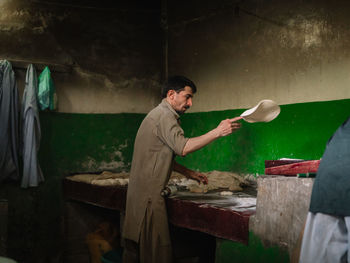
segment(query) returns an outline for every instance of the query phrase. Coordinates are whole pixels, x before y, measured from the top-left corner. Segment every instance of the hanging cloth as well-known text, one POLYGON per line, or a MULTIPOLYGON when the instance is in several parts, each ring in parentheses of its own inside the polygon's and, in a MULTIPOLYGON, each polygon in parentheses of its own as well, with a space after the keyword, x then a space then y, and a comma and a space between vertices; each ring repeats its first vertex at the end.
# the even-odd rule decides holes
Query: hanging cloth
POLYGON ((57 108, 57 97, 55 88, 51 74, 50 69, 46 66, 42 72, 39 76, 38 80, 39 84, 38 89, 38 98, 39 106, 41 110, 56 110, 57 108))
POLYGON ((38 110, 37 96, 38 82, 36 71, 33 65, 31 63, 27 69, 24 92, 22 102, 22 114, 23 134, 22 138, 23 140, 23 175, 21 185, 22 188, 33 187, 38 186, 40 182, 45 181, 41 171, 38 160, 37 155, 40 145, 41 134, 39 117, 38 110))
POLYGON ((7 179, 19 180, 19 114, 19 101, 17 85, 15 79, 15 75, 10 62, 4 60, 0 60, 0 182, 1 182, 7 179))

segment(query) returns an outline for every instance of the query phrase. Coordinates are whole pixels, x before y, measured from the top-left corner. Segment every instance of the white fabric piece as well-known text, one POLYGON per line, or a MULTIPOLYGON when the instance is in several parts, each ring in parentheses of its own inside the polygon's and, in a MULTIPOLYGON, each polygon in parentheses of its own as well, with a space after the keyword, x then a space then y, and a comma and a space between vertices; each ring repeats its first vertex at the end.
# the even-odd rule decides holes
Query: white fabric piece
POLYGON ((341 263, 350 262, 350 254, 348 253, 350 236, 349 234, 350 226, 350 217, 340 217, 319 213, 313 213, 309 212, 307 216, 300 255, 299 263, 341 263))
POLYGON ((279 105, 275 102, 271 100, 261 100, 256 106, 252 108, 247 110, 240 115, 246 121, 251 123, 258 122, 269 122, 276 118, 279 114, 280 113, 280 109, 279 105))

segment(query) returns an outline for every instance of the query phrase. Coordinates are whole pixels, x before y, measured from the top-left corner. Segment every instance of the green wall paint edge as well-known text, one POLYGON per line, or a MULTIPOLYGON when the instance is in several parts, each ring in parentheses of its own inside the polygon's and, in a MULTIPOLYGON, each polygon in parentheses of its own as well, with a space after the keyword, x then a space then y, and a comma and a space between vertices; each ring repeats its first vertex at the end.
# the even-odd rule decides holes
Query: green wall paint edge
MULTIPOLYGON (((21 189, 18 182, 0 185, 0 197, 9 200, 9 255, 25 258, 44 250, 48 256, 59 255, 60 251, 60 231, 59 224, 62 213, 62 196, 61 181, 64 176, 80 172, 100 172, 105 163, 118 163, 109 170, 129 170, 132 157, 134 139, 139 126, 145 115, 128 113, 114 114, 80 114, 45 112, 41 112, 40 116, 42 136, 39 154, 40 163, 46 181, 36 188, 21 189)), ((202 171, 219 170, 235 171, 253 173, 264 173, 264 160, 285 157, 311 159, 319 159, 322 155, 326 142, 336 129, 349 115, 350 99, 335 101, 282 105, 280 116, 271 122, 254 124, 244 123, 242 129, 235 134, 218 140, 197 152, 189 155, 184 158, 178 158, 179 162, 191 168, 202 171)), ((198 113, 188 113, 181 117, 184 130, 187 137, 197 136, 217 126, 220 120, 240 115, 244 109, 198 113)))
MULTIPOLYGON (((242 128, 237 132, 229 136, 221 138, 200 150, 182 158, 176 157, 179 162, 193 169, 201 171, 219 170, 258 174, 264 174, 264 161, 285 158, 320 159, 324 150, 326 143, 335 130, 349 116, 350 99, 333 101, 282 105, 280 115, 270 123, 247 123, 242 120, 242 128)), ((39 156, 40 162, 47 174, 64 175, 79 172, 98 172, 104 170, 130 170, 134 140, 139 126, 145 115, 128 113, 114 114, 78 114, 43 112, 40 115, 42 131, 42 138, 39 156)), ((216 127, 221 120, 238 116, 245 110, 242 109, 233 110, 193 113, 184 114, 181 118, 182 125, 186 137, 198 136, 216 127)))
POLYGON ((141 114, 121 113, 123 114, 76 114, 62 113, 42 112, 40 116, 42 135, 39 157, 42 168, 49 176, 53 175, 62 177, 73 173, 96 172, 102 172, 103 170, 120 171, 129 170, 132 158, 133 146, 136 133, 139 126, 145 115, 141 114))
POLYGON ((272 263, 287 263, 290 261, 288 252, 277 246, 265 247, 262 242, 257 236, 250 232, 249 235, 249 241, 248 245, 228 240, 218 239, 217 238, 216 258, 216 263, 263 263, 267 262, 272 263))
MULTIPOLYGON (((280 114, 274 121, 267 123, 249 123, 242 121, 242 128, 237 132, 232 135, 222 138, 202 149, 183 158, 176 158, 179 162, 193 169, 201 171, 219 170, 258 174, 264 174, 264 161, 284 158, 311 159, 320 159, 323 153, 326 143, 335 130, 347 119, 350 114, 350 99, 333 101, 304 103, 298 104, 282 105, 280 114)), ((194 113, 188 113, 181 117, 182 121, 182 126, 185 132, 185 136, 189 137, 198 136, 216 127, 222 119, 232 118, 241 114, 245 110, 227 110, 225 111, 194 113)))
POLYGON ((22 189, 19 182, 9 182, 5 184, 0 184, 0 198, 7 200, 9 205, 8 242, 8 255, 20 262, 31 257, 34 261, 37 254, 41 257, 45 254, 47 258, 60 258, 62 251, 62 231, 61 221, 63 213, 62 178, 75 173, 101 172, 104 163, 113 163, 118 165, 102 170, 120 171, 129 169, 131 161, 135 134, 145 114, 78 114, 47 112, 40 112, 41 136, 41 144, 39 154, 40 165, 44 175, 45 181, 35 188, 22 189))

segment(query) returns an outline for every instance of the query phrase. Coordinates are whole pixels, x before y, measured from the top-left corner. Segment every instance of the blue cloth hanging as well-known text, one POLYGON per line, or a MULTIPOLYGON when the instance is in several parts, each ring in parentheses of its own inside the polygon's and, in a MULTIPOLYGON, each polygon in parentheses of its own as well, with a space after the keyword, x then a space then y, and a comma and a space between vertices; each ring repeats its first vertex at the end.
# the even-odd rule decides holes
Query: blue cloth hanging
POLYGON ((22 116, 23 132, 22 136, 23 142, 23 175, 21 185, 21 187, 25 188, 30 187, 34 187, 38 186, 40 182, 44 181, 44 178, 38 162, 37 154, 39 150, 40 144, 41 134, 37 98, 38 82, 36 70, 32 64, 30 64, 27 69, 25 84, 25 86, 22 103, 22 116))
POLYGON ((19 149, 20 145, 19 118, 19 102, 18 91, 15 79, 15 75, 10 62, 2 59, 0 62, 0 183, 7 179, 19 180, 19 149))

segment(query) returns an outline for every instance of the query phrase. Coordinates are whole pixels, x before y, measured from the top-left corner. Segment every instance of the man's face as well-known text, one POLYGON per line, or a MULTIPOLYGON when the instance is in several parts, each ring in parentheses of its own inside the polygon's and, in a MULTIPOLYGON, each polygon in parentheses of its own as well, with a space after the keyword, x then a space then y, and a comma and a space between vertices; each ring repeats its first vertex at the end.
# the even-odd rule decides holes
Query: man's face
POLYGON ((178 114, 182 114, 185 113, 186 110, 192 106, 192 102, 193 94, 191 87, 187 86, 185 86, 184 90, 178 93, 173 90, 170 90, 168 93, 168 98, 170 99, 170 103, 174 109, 178 114))

